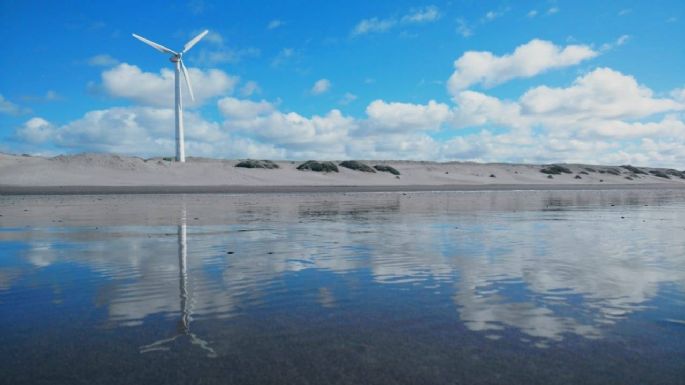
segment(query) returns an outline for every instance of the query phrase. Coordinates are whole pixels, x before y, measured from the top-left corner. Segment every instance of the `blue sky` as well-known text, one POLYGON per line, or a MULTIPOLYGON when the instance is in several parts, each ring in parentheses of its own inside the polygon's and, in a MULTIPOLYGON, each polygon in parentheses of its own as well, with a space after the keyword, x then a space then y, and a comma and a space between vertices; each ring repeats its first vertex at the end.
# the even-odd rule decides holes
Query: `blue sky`
POLYGON ((41 2, 1 0, 0 5, 0 32, 6 37, 0 77, 0 152, 51 154, 102 151, 144 156, 173 154, 172 66, 165 56, 131 37, 134 32, 175 50, 204 28, 211 32, 185 56, 199 102, 186 106, 187 155, 229 158, 258 157, 280 159, 329 158, 463 160, 489 161, 630 163, 685 168, 685 48, 685 4, 681 1, 430 1, 344 2, 267 1, 227 2, 197 0, 174 2, 41 2))

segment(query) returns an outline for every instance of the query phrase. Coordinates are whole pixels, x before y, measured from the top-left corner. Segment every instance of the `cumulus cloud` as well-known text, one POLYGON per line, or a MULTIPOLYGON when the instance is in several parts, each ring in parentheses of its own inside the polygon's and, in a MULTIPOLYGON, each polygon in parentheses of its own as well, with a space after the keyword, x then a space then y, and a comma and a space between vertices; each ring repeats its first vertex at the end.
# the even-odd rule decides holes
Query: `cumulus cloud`
POLYGON ((411 132, 437 130, 444 122, 448 120, 451 114, 449 106, 430 100, 427 105, 394 102, 388 103, 382 100, 375 100, 366 107, 367 120, 365 133, 372 131, 376 133, 381 132, 411 132))
POLYGON ((481 84, 488 88, 515 78, 526 78, 534 76, 549 70, 574 65, 594 57, 599 53, 584 45, 569 45, 563 48, 543 40, 535 39, 516 48, 513 53, 499 56, 487 51, 468 51, 454 62, 455 71, 448 80, 448 89, 452 94, 476 84, 481 84))
POLYGON ((37 144, 44 143, 52 139, 54 132, 54 127, 49 122, 42 118, 38 117, 34 117, 25 122, 16 132, 16 136, 21 140, 31 144, 37 144))
POLYGON ((557 117, 566 115, 577 121, 592 118, 638 118, 662 112, 681 109, 683 105, 670 99, 654 98, 653 92, 649 88, 639 85, 634 78, 608 68, 599 68, 576 79, 570 87, 562 88, 553 88, 545 86, 540 86, 527 91, 520 99, 521 105, 525 113, 541 116, 548 116, 557 117))
POLYGON ((219 99, 218 104, 219 111, 226 117, 236 119, 248 119, 274 112, 275 108, 272 104, 263 100, 259 102, 249 101, 251 100, 242 100, 230 97, 219 99))
MULTIPOLYGON (((175 152, 174 115, 173 109, 146 107, 117 107, 108 109, 91 111, 80 118, 59 127, 41 118, 32 118, 17 129, 16 136, 27 144, 37 144, 47 141, 61 152, 89 152, 93 151, 142 156, 166 156, 175 152)), ((192 111, 184 113, 186 136, 186 150, 189 156, 238 157, 253 157, 259 155, 276 155, 281 153, 269 145, 263 145, 246 138, 234 138, 218 123, 205 120, 198 114, 192 111)))
POLYGON ((492 126, 505 127, 522 132, 528 132, 535 127, 540 127, 552 133, 555 137, 578 138, 584 140, 594 140, 598 136, 617 138, 660 135, 667 133, 674 135, 681 129, 681 119, 674 116, 661 120, 657 117, 661 114, 678 112, 685 110, 685 104, 675 99, 655 97, 653 91, 637 82, 634 78, 607 68, 599 68, 577 78, 570 86, 555 88, 540 86, 528 90, 518 100, 512 101, 503 100, 478 92, 470 90, 459 92, 453 99, 455 103, 452 126, 457 127, 492 126))
POLYGON ((355 119, 343 115, 340 111, 335 109, 322 116, 316 115, 308 118, 294 112, 282 112, 278 110, 271 104, 265 101, 255 102, 230 98, 223 98, 218 103, 219 109, 226 118, 224 128, 229 132, 256 139, 260 143, 273 146, 282 150, 281 156, 297 159, 315 156, 331 159, 345 157, 345 141, 349 133, 356 125, 355 119))
MULTIPOLYGON (((105 91, 111 96, 129 99, 142 104, 152 106, 173 106, 174 100, 174 71, 164 67, 159 74, 142 71, 138 66, 122 63, 117 66, 102 73, 102 85, 105 91)), ((183 97, 184 106, 200 106, 210 99, 218 96, 230 94, 238 81, 237 77, 231 76, 220 70, 212 69, 205 71, 195 68, 188 68, 189 73, 192 83, 195 101, 191 101, 185 83, 181 86, 183 97)))
POLYGON ((330 81, 327 79, 324 78, 317 80, 312 87, 310 91, 313 95, 319 95, 325 93, 330 90, 331 86, 332 86, 330 81))
POLYGON ((351 36, 355 37, 371 33, 377 33, 386 32, 395 27, 403 25, 418 24, 433 22, 439 19, 441 15, 439 10, 435 5, 412 9, 406 14, 399 17, 391 17, 382 19, 377 17, 360 20, 351 31, 351 36))

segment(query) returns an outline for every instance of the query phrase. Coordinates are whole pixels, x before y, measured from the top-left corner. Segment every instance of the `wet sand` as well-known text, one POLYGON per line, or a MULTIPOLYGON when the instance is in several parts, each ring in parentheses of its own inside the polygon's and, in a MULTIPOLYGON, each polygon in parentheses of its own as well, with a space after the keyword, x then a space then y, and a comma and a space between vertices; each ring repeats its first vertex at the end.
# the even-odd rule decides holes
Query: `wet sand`
POLYGON ((361 185, 311 186, 304 185, 296 186, 267 186, 217 185, 205 185, 183 186, 176 185, 158 186, 24 186, 0 185, 0 195, 60 195, 123 194, 236 194, 263 193, 277 194, 290 193, 328 193, 383 192, 478 191, 588 191, 611 190, 676 190, 685 189, 685 184, 679 183, 643 183, 641 184, 505 184, 459 185, 455 184, 439 185, 361 185))

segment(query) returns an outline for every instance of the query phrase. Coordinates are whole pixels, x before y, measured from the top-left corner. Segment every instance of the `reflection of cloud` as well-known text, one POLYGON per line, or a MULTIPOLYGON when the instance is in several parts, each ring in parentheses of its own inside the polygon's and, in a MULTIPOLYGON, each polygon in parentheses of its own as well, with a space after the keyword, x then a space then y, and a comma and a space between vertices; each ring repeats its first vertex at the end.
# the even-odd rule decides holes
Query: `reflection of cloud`
MULTIPOLYGON (((680 206, 674 209, 673 198, 682 199, 680 192, 502 192, 320 195, 156 197, 154 206, 148 197, 127 197, 125 204, 115 196, 92 202, 86 197, 44 198, 47 204, 33 198, 24 198, 37 213, 43 203, 50 218, 62 218, 68 227, 49 230, 38 229, 0 233, 0 241, 25 241, 31 248, 19 252, 35 271, 61 261, 87 266, 106 283, 99 294, 98 303, 107 307, 110 320, 123 325, 137 325, 154 314, 172 319, 179 316, 179 270, 176 213, 180 198, 188 206, 187 267, 187 291, 193 319, 225 318, 251 307, 268 305, 271 294, 287 288, 273 284, 287 273, 315 269, 342 275, 351 272, 369 272, 376 284, 411 284, 415 287, 428 287, 438 282, 454 289, 453 299, 461 320, 469 329, 496 338, 507 329, 514 329, 538 340, 560 341, 568 334, 598 339, 610 325, 644 308, 659 295, 660 286, 673 282, 685 288, 685 267, 680 257, 685 254, 685 245, 672 236, 685 219, 680 206), (146 223, 148 227, 120 226, 132 223, 146 223), (104 223, 118 226, 93 229, 104 223)), ((310 290, 297 293, 325 307, 336 306, 334 291, 326 284, 317 284, 310 290)), ((20 270, 27 275, 26 266, 0 269, 0 288, 9 288, 20 270)), ((22 207, 7 206, 2 220, 11 220, 13 209, 23 214, 22 207)), ((24 213, 27 223, 39 220, 24 213)))

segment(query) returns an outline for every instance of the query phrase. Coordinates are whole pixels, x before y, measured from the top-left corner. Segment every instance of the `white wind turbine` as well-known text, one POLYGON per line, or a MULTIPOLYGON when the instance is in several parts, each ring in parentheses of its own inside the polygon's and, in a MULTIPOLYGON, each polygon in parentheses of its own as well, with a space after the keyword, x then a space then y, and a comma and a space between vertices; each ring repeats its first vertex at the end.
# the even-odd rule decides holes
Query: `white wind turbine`
POLYGON ((131 34, 137 39, 151 46, 160 52, 172 55, 169 60, 175 64, 175 123, 176 145, 176 160, 180 162, 185 162, 184 137, 182 106, 182 100, 180 86, 180 73, 182 70, 191 98, 194 102, 194 97, 188 72, 182 60, 182 56, 189 50, 207 34, 209 30, 205 30, 186 43, 183 48, 183 50, 178 53, 161 45, 144 38, 136 34, 131 34))

